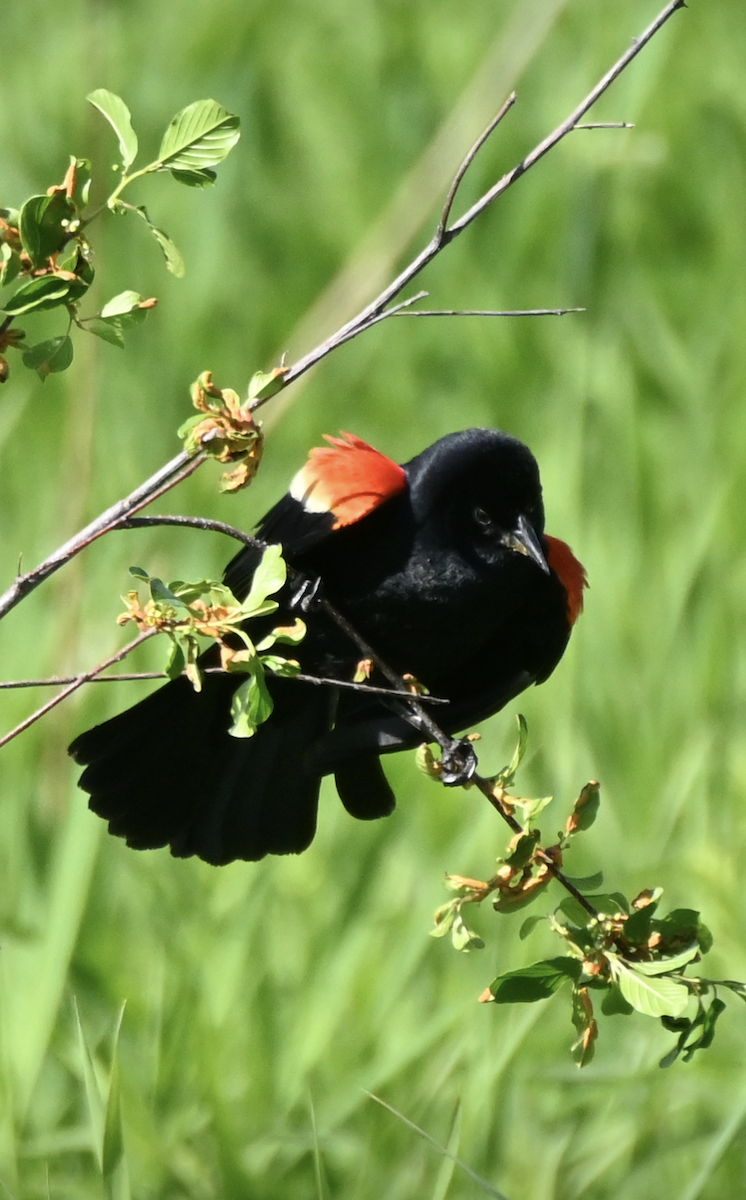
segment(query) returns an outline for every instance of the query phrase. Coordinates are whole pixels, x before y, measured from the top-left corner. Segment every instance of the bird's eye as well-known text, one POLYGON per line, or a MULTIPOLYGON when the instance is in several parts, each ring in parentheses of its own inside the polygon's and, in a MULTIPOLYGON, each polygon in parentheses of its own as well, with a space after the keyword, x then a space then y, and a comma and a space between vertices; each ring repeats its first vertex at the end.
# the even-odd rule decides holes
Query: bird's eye
POLYGON ((475 521, 480 528, 486 531, 490 530, 493 526, 493 521, 487 512, 481 506, 476 506, 473 511, 473 516, 475 521))

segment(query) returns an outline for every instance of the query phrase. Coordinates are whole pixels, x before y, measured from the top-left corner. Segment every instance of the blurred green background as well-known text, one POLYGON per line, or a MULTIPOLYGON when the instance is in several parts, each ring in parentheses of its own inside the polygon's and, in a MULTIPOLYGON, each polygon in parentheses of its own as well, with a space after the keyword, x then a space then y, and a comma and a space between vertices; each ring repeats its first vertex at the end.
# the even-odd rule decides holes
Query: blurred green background
MULTIPOLYGON (((23 1200, 101 1197, 72 998, 105 1086, 116 1014, 126 999, 120 1046, 125 1151, 132 1195, 143 1200, 469 1199, 484 1187, 365 1093, 374 1091, 512 1200, 746 1196, 746 1013, 731 999, 713 1049, 665 1072, 656 1065, 674 1039, 646 1017, 603 1019, 597 1060, 582 1073, 571 1064, 568 996, 514 1010, 475 1004, 493 974, 559 951, 542 928, 519 943, 520 918, 476 915, 488 949, 465 957, 426 935, 447 870, 486 878, 506 839, 479 795, 438 790, 417 774, 410 754, 388 764, 401 804, 388 822, 355 824, 325 787, 317 839, 304 857, 223 868, 130 851, 89 814, 64 750, 74 733, 133 701, 141 684, 93 687, 3 751, 0 778, 0 1192, 23 1200)), ((511 752, 517 708, 530 720, 530 758, 520 780, 524 793, 558 796, 544 823, 550 835, 587 778, 602 780, 602 815, 567 864, 576 876, 604 867, 607 888, 665 887, 665 905, 699 907, 716 936, 707 974, 746 979, 746 903, 739 870, 746 859, 746 557, 746 11, 741 0, 691 0, 595 109, 592 119, 635 121, 634 131, 576 132, 441 257, 422 280, 435 307, 585 306, 586 313, 557 320, 392 320, 343 348, 265 414, 271 436, 257 485, 237 498, 220 497, 212 465, 156 506, 250 525, 279 494, 321 433, 350 429, 402 461, 445 432, 473 424, 497 425, 528 441, 542 465, 549 531, 568 540, 588 567, 592 589, 568 653, 553 679, 489 723, 482 746, 482 769, 496 771, 511 752)), ((188 385, 203 369, 242 392, 251 373, 309 349, 351 315, 430 237, 448 181, 466 148, 514 86, 520 101, 466 179, 457 212, 563 118, 657 12, 654 0, 314 0, 67 0, 5 0, 0 15, 0 204, 16 204, 63 178, 69 153, 92 157, 103 198, 116 148, 110 130, 83 98, 96 86, 120 92, 131 108, 146 162, 173 112, 209 95, 242 117, 243 139, 204 194, 155 177, 132 190, 186 254, 187 278, 173 280, 141 223, 111 218, 94 227, 99 302, 128 287, 161 302, 122 351, 79 335, 73 369, 43 385, 19 366, 0 396, 0 558, 4 588, 21 560, 27 569, 178 451, 174 430, 189 413, 188 385)), ((122 644, 115 622, 133 561, 166 578, 217 574, 234 549, 215 536, 161 529, 109 536, 39 590, 0 625, 0 677, 7 679, 85 669, 122 644)), ((29 713, 42 693, 4 692, 2 731, 29 713)))

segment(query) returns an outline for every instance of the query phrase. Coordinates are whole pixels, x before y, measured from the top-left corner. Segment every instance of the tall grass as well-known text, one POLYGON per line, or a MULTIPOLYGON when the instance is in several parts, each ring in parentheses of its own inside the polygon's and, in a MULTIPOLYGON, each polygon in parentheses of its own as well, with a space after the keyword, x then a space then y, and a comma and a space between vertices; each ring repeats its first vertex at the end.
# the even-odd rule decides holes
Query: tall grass
MULTIPOLYGON (((445 871, 488 873, 505 837, 479 797, 433 788, 403 755, 389 765, 400 806, 388 822, 357 825, 325 790, 318 838, 304 857, 222 868, 129 851, 88 814, 64 752, 73 733, 130 702, 136 688, 95 687, 3 752, 0 836, 0 1192, 25 1200, 125 1196, 170 1200, 471 1198, 482 1193, 475 1179, 367 1093, 374 1093, 511 1200, 712 1199, 744 1194, 745 1014, 731 1003, 712 1050, 664 1073, 656 1066, 671 1039, 645 1018, 605 1020, 595 1064, 578 1073, 565 1052, 573 1033, 565 999, 513 1011, 474 1003, 491 974, 547 952, 541 931, 521 944, 513 920, 480 914, 487 951, 460 957, 426 935, 445 871), (126 999, 117 1056, 128 1180, 101 1176, 88 1101, 109 1091, 114 1028, 126 999)), ((588 777, 603 782, 603 814, 571 865, 575 875, 604 866, 607 885, 629 891, 660 883, 670 904, 700 907, 716 938, 709 974, 746 977, 743 795, 746 788, 746 338, 746 17, 741 0, 691 1, 599 106, 595 119, 635 121, 635 131, 578 132, 525 179, 427 273, 433 307, 585 306, 587 313, 557 321, 391 321, 333 355, 272 418, 267 457, 254 489, 237 499, 220 498, 209 466, 162 506, 252 525, 323 432, 350 428, 400 460, 449 430, 480 423, 508 429, 530 443, 541 463, 550 531, 569 540, 588 567, 592 589, 568 654, 552 680, 488 724, 482 744, 484 770, 500 768, 511 745, 516 707, 529 716, 532 755, 520 782, 567 805, 588 777)), ((190 381, 204 368, 240 390, 252 372, 332 331, 431 231, 446 182, 469 142, 514 85, 521 100, 466 181, 462 203, 554 126, 654 14, 652 0, 530 0, 299 2, 160 0, 6 0, 0 17, 0 200, 13 203, 61 178, 70 152, 93 156, 100 172, 114 159, 111 135, 83 97, 96 86, 122 93, 151 145, 176 109, 209 94, 242 116, 244 135, 213 191, 199 195, 155 178, 141 197, 186 253, 186 280, 168 278, 142 230, 114 220, 100 230, 100 298, 131 286, 161 302, 126 350, 80 343, 72 371, 41 386, 19 370, 0 396, 0 549, 6 582, 22 556, 29 566, 174 454, 190 381)), ((114 535, 95 546, 0 624, 0 673, 5 679, 88 666, 111 652, 131 561, 165 576, 218 573, 231 548, 205 535, 161 530, 114 535)), ((3 729, 29 711, 29 694, 3 693, 3 729)))

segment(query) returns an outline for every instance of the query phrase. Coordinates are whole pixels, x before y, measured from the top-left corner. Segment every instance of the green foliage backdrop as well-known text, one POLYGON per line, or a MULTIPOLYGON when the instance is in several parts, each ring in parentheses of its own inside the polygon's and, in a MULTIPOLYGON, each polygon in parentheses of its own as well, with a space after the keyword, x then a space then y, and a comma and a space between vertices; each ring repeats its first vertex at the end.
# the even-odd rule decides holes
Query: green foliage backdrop
MULTIPOLYGON (((607 1018, 596 1063, 579 1073, 565 1054, 573 1030, 560 1000, 513 1010, 474 1003, 491 975, 554 951, 539 930, 521 944, 511 919, 479 914, 487 951, 460 957, 426 936, 445 870, 486 877, 505 837, 480 796, 433 788, 402 755, 389 767, 401 804, 388 822, 359 826, 324 792, 318 840, 303 858, 224 868, 127 851, 87 811, 64 752, 73 733, 134 699, 139 685, 96 686, 4 751, 0 777, 0 1190, 24 1200, 100 1197, 103 1185, 95 1157, 73 1001, 104 1082, 121 1001, 120 1072, 126 1156, 133 1196, 155 1200, 335 1197, 468 1200, 483 1187, 364 1092, 378 1094, 512 1200, 741 1196, 746 1172, 745 1014, 731 1002, 711 1052, 664 1072, 656 1064, 672 1041, 653 1021, 607 1018)), ((550 531, 570 541, 589 569, 592 592, 566 658, 550 683, 519 701, 533 732, 524 789, 571 800, 588 777, 602 780, 603 812, 573 866, 576 875, 604 867, 608 887, 664 886, 668 903, 697 905, 716 936, 708 973, 744 978, 746 724, 746 11, 741 0, 691 0, 595 110, 592 119, 635 121, 635 131, 576 132, 440 259, 423 280, 435 307, 586 306, 585 315, 543 320, 391 320, 347 346, 265 411, 270 439, 257 484, 237 498, 220 497, 211 464, 160 506, 251 526, 323 433, 349 428, 399 460, 450 430, 476 423, 504 427, 529 442, 541 463, 550 531)), ((469 143, 515 85, 520 101, 467 180, 462 205, 563 118, 658 9, 652 0, 356 0, 212 0, 68 0, 5 0, 0 17, 0 174, 3 203, 15 203, 63 178, 69 153, 91 157, 100 172, 115 158, 111 131, 83 98, 96 87, 122 94, 150 153, 171 113, 205 95, 241 116, 243 138, 208 193, 143 182, 143 198, 186 255, 186 279, 167 277, 152 241, 126 217, 105 222, 97 283, 100 301, 128 287, 161 302, 124 351, 79 337, 73 369, 44 383, 19 369, 0 394, 0 561, 6 586, 20 557, 27 568, 177 452, 174 430, 188 414, 188 384, 205 368, 241 392, 252 373, 310 348, 378 290, 405 253, 429 238, 449 178, 469 143)), ((215 575, 233 550, 214 536, 165 529, 113 534, 40 589, 0 626, 0 675, 6 679, 83 669, 113 651, 131 561, 165 578, 215 575)), ((507 711, 484 730, 482 768, 496 771, 510 754, 514 722, 507 711)), ((3 693, 3 730, 30 711, 31 693, 3 693)))

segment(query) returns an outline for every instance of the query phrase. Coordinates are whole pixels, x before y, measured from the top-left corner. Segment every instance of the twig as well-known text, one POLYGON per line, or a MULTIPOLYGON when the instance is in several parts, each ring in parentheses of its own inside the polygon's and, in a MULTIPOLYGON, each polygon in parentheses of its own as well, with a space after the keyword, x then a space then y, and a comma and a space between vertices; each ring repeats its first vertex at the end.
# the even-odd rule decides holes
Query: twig
POLYGON ((607 129, 630 129, 635 128, 635 124, 627 122, 597 122, 593 123, 583 123, 573 125, 573 130, 607 129))
POLYGON ((441 241, 445 233, 453 204, 458 189, 468 169, 479 151, 516 102, 517 94, 513 91, 490 122, 484 131, 471 147, 458 169, 451 184, 442 212, 436 235, 441 241))
POLYGON ((441 316, 456 317, 470 316, 493 317, 562 316, 567 314, 585 312, 586 308, 564 308, 560 309, 508 310, 412 310, 386 314, 407 317, 437 317, 441 316))
MULTIPOLYGON (((7 681, 0 681, 0 691, 51 686, 61 686, 73 683, 102 683, 165 680, 170 677, 163 671, 151 671, 150 672, 122 673, 90 677, 90 672, 73 676, 7 681)), ((395 690, 372 685, 300 673, 291 677, 296 680, 320 686, 329 686, 372 694, 380 696, 408 700, 412 699, 412 691, 395 690)), ((447 699, 429 695, 422 695, 417 698, 425 704, 444 705, 450 703, 447 699)), ((201 674, 229 674, 221 667, 201 668, 201 674)))
POLYGON ((52 574, 95 540, 119 526, 124 518, 140 510, 188 477, 206 460, 206 456, 201 454, 192 459, 183 451, 127 497, 108 509, 45 560, 36 569, 17 577, 14 583, 0 598, 0 619, 52 574))
POLYGON ((0 739, 0 749, 45 715, 80 687, 91 680, 110 666, 123 659, 134 649, 156 633, 155 628, 144 632, 122 649, 88 672, 75 678, 70 685, 8 733, 0 739))
MULTIPOLYGON (((438 744, 445 753, 453 752, 461 743, 443 732, 431 719, 416 696, 406 690, 400 675, 389 667, 347 620, 328 600, 322 598, 316 601, 318 607, 328 615, 356 646, 364 658, 370 658, 398 694, 407 693, 404 697, 410 710, 417 720, 413 723, 438 744)), ((267 543, 225 523, 208 519, 169 515, 163 516, 131 518, 120 522, 116 528, 134 528, 157 525, 175 525, 219 532, 236 539, 248 546, 262 551, 266 549, 267 543)), ((288 563, 288 575, 300 583, 305 577, 288 563)))
MULTIPOLYGON (((581 118, 608 89, 616 79, 660 30, 677 10, 685 7, 684 0, 669 0, 663 10, 603 77, 568 118, 540 143, 518 164, 481 197, 462 217, 447 229, 438 230, 431 241, 377 297, 339 330, 291 366, 285 378, 286 386, 317 364, 340 345, 350 340, 377 322, 386 307, 442 250, 471 224, 479 215, 579 124, 581 118)), ((252 403, 252 411, 267 401, 259 399, 252 403)), ((453 180, 460 182, 463 175, 460 167, 453 180)))

